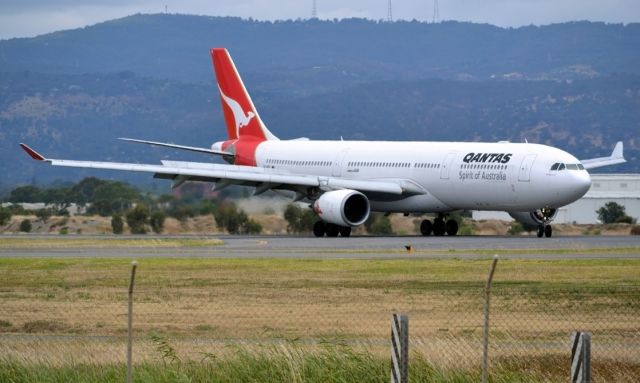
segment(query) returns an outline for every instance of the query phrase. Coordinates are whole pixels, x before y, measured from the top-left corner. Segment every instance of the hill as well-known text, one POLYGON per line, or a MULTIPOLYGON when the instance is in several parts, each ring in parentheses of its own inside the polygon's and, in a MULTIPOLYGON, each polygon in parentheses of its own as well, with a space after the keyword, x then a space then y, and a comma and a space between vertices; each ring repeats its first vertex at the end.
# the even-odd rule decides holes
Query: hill
POLYGON ((208 54, 208 48, 219 46, 228 47, 242 73, 259 75, 263 82, 270 78, 279 88, 295 80, 304 79, 306 87, 312 82, 318 87, 327 82, 315 80, 360 81, 407 78, 486 79, 493 75, 517 73, 527 78, 542 79, 607 75, 618 72, 640 74, 640 24, 629 25, 579 22, 516 28, 501 28, 489 25, 457 22, 429 23, 400 21, 391 23, 359 19, 334 20, 258 21, 233 18, 157 14, 153 15, 135 15, 79 29, 57 32, 36 37, 0 41, 0 66, 3 71, 29 71, 68 74, 131 71, 141 75, 195 82, 210 82, 212 72, 208 54))
MULTIPOLYGON (((76 30, 59 32, 33 38, 0 41, 0 185, 0 191, 20 183, 74 180, 97 173, 89 170, 43 169, 25 157, 16 145, 24 140, 51 157, 156 162, 164 158, 210 160, 205 156, 143 147, 114 140, 122 136, 203 146, 224 137, 223 121, 208 53, 210 46, 228 46, 265 122, 279 137, 416 140, 508 140, 546 143, 568 150, 580 158, 607 154, 616 140, 624 140, 629 164, 603 169, 607 171, 639 171, 640 143, 636 134, 640 125, 640 50, 640 24, 616 25, 582 22, 512 29, 484 25, 450 22, 438 24, 411 22, 384 23, 364 20, 261 22, 241 19, 170 15, 137 15, 76 30)), ((100 176, 129 180, 139 185, 151 183, 149 175, 100 172, 100 176)))

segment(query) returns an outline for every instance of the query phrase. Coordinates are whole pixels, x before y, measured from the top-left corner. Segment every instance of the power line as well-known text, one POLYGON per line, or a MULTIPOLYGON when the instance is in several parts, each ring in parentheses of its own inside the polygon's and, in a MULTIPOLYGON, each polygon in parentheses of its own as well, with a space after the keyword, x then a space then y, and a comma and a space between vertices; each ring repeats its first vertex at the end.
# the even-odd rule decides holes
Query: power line
POLYGON ((433 14, 432 23, 440 22, 439 21, 440 18, 439 13, 439 7, 438 0, 434 0, 433 7, 433 14))

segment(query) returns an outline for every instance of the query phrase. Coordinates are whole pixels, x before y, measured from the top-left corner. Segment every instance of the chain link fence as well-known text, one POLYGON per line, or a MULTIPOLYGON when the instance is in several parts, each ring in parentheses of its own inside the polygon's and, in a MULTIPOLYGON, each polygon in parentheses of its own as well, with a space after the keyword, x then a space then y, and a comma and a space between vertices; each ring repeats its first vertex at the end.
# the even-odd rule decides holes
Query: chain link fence
MULTIPOLYGON (((385 358, 389 356, 389 330, 391 313, 402 312, 410 315, 410 358, 422 358, 437 369, 479 371, 482 357, 484 286, 489 260, 290 260, 256 259, 251 260, 163 259, 141 259, 134 294, 134 363, 174 359, 198 361, 208 358, 222 358, 240 348, 259 351, 262 347, 293 343, 310 353, 321 344, 341 344, 385 358)), ((570 333, 578 329, 592 332, 593 381, 632 382, 640 375, 640 284, 627 264, 616 262, 581 262, 575 269, 570 261, 501 261, 496 271, 492 293, 490 343, 490 372, 499 369, 531 373, 550 381, 567 381, 570 355, 570 333)), ((3 280, 0 287, 0 357, 59 366, 71 363, 122 364, 126 359, 128 263, 124 260, 43 259, 39 260, 5 260, 2 266, 3 280)))

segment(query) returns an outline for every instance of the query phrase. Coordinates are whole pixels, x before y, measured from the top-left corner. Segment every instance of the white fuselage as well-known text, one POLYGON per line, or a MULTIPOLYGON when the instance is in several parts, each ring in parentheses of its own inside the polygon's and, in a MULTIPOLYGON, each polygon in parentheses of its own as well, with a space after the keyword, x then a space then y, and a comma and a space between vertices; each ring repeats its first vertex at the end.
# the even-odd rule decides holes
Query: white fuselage
POLYGON ((426 193, 407 196, 369 195, 372 210, 394 212, 443 212, 461 209, 486 210, 528 211, 545 207, 555 208, 566 205, 582 197, 588 190, 591 183, 589 174, 575 157, 564 151, 545 145, 522 143, 409 142, 379 141, 264 141, 256 149, 256 166, 288 171, 294 174, 310 174, 360 180, 409 180, 421 187, 426 193), (551 170, 553 163, 571 165, 569 169, 551 170))

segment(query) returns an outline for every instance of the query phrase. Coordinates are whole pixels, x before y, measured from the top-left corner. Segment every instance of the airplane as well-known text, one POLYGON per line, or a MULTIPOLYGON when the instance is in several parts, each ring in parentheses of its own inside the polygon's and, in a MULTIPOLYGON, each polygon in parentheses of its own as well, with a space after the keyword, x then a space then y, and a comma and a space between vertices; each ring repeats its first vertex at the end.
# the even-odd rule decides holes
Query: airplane
POLYGON ((458 223, 448 215, 452 212, 463 210, 499 210, 508 212, 513 218, 523 223, 537 225, 537 237, 552 237, 552 222, 559 208, 578 200, 590 189, 591 181, 588 169, 625 162, 622 142, 618 142, 610 156, 580 160, 565 151, 546 145, 503 141, 492 143, 470 142, 426 142, 323 140, 296 139, 280 140, 267 129, 249 95, 231 57, 225 48, 214 48, 210 51, 229 139, 213 143, 210 147, 197 147, 120 137, 125 141, 197 152, 219 156, 229 164, 162 160, 160 164, 144 164, 67 160, 46 158, 25 144, 19 144, 33 159, 55 166, 133 171, 153 173, 155 178, 171 180, 173 189, 188 181, 211 182, 216 190, 232 185, 255 186, 255 196, 270 190, 289 193, 297 201, 307 202, 319 218, 313 228, 314 236, 350 236, 352 228, 364 223, 372 212, 415 214, 435 213, 435 220, 423 219, 420 226, 421 235, 457 235, 458 223))

